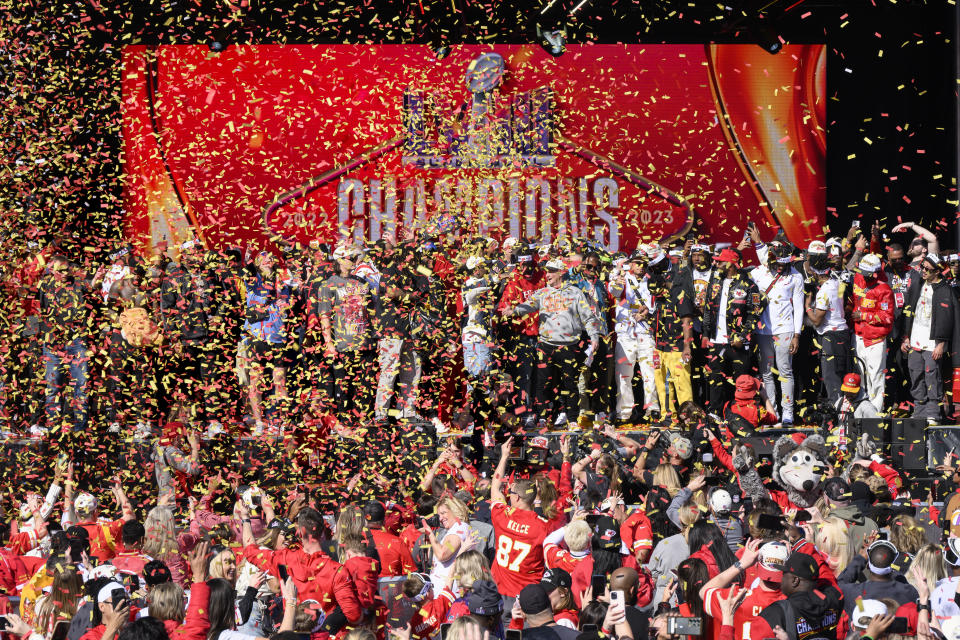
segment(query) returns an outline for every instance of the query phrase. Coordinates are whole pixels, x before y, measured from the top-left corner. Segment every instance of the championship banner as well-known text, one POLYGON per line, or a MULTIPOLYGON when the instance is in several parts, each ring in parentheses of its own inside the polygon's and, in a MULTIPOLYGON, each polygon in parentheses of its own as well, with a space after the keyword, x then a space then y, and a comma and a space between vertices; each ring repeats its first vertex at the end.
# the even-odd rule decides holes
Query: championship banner
POLYGON ((614 251, 630 251, 638 244, 694 231, 713 241, 739 242, 749 221, 783 228, 791 242, 803 247, 823 234, 825 202, 825 46, 787 45, 775 56, 754 45, 572 45, 562 57, 552 58, 538 46, 455 46, 450 56, 438 62, 428 47, 415 45, 234 45, 219 53, 201 45, 128 46, 123 49, 123 120, 127 233, 148 253, 162 240, 173 246, 194 238, 209 246, 268 246, 282 238, 305 245, 314 240, 332 243, 348 237, 364 243, 397 236, 400 229, 521 237, 544 243, 586 237, 614 251))

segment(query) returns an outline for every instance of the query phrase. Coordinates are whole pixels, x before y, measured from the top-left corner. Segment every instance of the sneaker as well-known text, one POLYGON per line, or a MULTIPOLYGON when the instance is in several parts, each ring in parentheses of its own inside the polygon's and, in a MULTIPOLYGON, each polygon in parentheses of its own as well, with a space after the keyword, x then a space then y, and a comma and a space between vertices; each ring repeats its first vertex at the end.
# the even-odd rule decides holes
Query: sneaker
POLYGON ((47 435, 48 431, 49 430, 45 427, 36 424, 30 426, 28 431, 30 439, 41 439, 47 435))
POLYGON ((120 426, 119 422, 114 421, 110 425, 107 432, 115 434, 120 432, 120 426))
POLYGON ((251 431, 251 435, 258 438, 263 436, 265 430, 263 421, 256 421, 251 431))
POLYGON ((538 425, 538 421, 536 417, 532 412, 528 412, 523 420, 523 428, 526 430, 530 430, 534 428, 538 425))
POLYGON ((568 420, 567 416, 565 412, 560 412, 555 421, 553 426, 563 426, 568 424, 568 420))

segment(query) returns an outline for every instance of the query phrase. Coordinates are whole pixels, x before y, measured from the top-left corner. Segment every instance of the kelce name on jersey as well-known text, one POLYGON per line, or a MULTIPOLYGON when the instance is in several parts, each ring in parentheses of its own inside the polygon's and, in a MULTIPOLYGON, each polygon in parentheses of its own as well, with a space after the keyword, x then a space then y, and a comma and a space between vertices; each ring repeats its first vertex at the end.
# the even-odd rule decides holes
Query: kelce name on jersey
POLYGON ((521 534, 529 534, 529 525, 521 525, 510 519, 507 524, 507 528, 512 531, 521 534))

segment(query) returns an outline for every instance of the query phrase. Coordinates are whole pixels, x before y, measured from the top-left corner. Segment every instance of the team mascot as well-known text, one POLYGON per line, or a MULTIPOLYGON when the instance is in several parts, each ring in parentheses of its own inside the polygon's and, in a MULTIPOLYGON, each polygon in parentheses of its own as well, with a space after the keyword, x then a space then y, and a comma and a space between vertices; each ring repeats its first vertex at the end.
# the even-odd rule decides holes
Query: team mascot
POLYGON ((807 436, 798 433, 779 437, 774 446, 772 479, 782 487, 784 491, 770 490, 765 486, 756 469, 757 454, 749 445, 739 447, 733 461, 743 492, 753 500, 769 497, 785 511, 792 509, 806 509, 814 505, 822 493, 822 478, 827 465, 827 452, 824 440, 820 435, 807 436))

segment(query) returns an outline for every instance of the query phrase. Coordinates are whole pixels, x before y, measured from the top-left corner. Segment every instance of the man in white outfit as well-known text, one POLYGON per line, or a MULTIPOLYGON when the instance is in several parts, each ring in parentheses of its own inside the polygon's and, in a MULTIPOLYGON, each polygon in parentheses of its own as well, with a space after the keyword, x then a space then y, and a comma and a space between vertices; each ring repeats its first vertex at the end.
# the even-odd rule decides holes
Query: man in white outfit
POLYGON ((794 420, 794 379, 792 367, 792 357, 797 351, 805 313, 804 306, 804 278, 792 265, 791 247, 779 242, 774 242, 769 245, 761 244, 755 246, 761 265, 751 270, 750 277, 768 300, 755 331, 760 350, 760 371, 767 397, 775 403, 777 397, 774 375, 775 370, 781 386, 781 401, 778 413, 784 426, 792 425, 794 420))
POLYGON ((653 308, 653 302, 643 276, 645 253, 637 249, 624 266, 624 271, 619 278, 612 279, 608 286, 610 294, 617 300, 615 315, 615 329, 617 336, 614 359, 618 390, 616 406, 616 414, 619 421, 627 421, 631 419, 635 405, 633 382, 635 367, 639 364, 643 385, 647 418, 660 412, 653 367, 655 345, 648 321, 649 315, 653 308))

